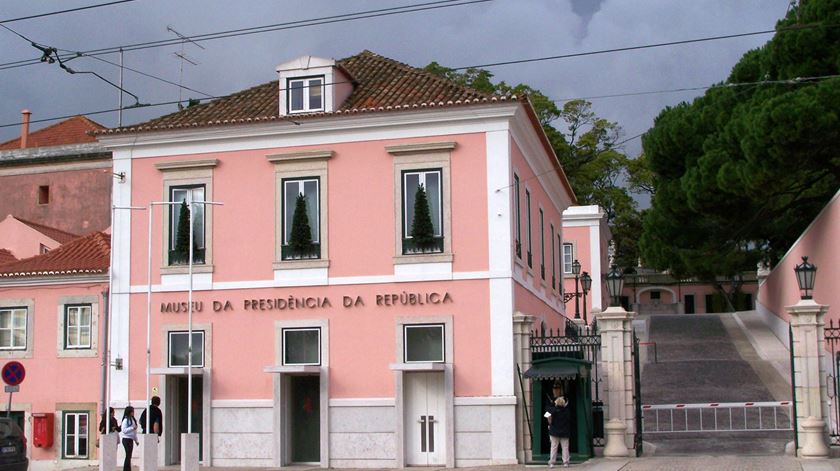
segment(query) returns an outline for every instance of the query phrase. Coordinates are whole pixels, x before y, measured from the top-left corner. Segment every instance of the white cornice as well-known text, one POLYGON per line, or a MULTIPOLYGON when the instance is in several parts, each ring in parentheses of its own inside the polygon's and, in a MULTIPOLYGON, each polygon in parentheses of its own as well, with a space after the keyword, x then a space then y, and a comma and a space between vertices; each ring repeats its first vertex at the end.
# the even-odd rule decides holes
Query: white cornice
POLYGON ((480 132, 507 129, 507 123, 522 105, 518 103, 498 103, 500 104, 374 113, 305 120, 298 125, 286 120, 281 120, 252 124, 239 124, 157 132, 143 132, 135 134, 99 135, 98 138, 104 147, 115 152, 114 160, 216 151, 257 149, 293 145, 312 145, 363 141, 378 138, 389 138, 385 134, 399 132, 401 136, 413 136, 445 135, 460 132, 480 132), (428 134, 430 128, 435 128, 435 134, 428 134), (462 126, 453 131, 453 126, 462 126))
POLYGON ((452 151, 456 146, 456 141, 445 141, 443 142, 433 142, 415 143, 386 146, 385 148, 387 152, 393 155, 399 155, 423 153, 437 152, 452 151))
POLYGON ((200 160, 168 161, 155 164, 155 167, 159 170, 163 171, 172 170, 195 169, 200 168, 208 168, 218 166, 218 159, 202 159, 200 160))
POLYGON ((276 163, 282 163, 292 161, 299 162, 297 161, 316 160, 327 160, 333 157, 335 151, 329 150, 314 150, 310 151, 291 152, 271 154, 266 156, 266 158, 269 162, 276 163))
POLYGON ((79 284, 108 283, 108 278, 107 274, 98 274, 96 275, 89 275, 42 277, 28 277, 9 279, 0 279, 0 288, 25 287, 49 286, 79 284))

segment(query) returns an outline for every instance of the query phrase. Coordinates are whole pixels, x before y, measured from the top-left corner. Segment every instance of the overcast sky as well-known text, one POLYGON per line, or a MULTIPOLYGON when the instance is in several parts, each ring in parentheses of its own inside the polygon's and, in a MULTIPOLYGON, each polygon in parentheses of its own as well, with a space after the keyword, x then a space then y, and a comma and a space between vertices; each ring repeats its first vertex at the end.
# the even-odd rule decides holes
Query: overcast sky
MULTIPOLYGON (((183 52, 198 65, 184 64, 183 85, 216 97, 276 79, 275 65, 303 54, 341 59, 366 49, 420 68, 433 60, 454 67, 772 29, 776 21, 785 14, 790 0, 496 0, 480 3, 201 42, 205 50, 187 43, 183 52)), ((65 50, 82 51, 175 37, 167 25, 187 36, 427 2, 433 0, 334 0, 138 0, 128 3, 33 19, 3 23, 35 42, 65 50)), ((768 41, 770 34, 684 45, 490 68, 496 79, 512 83, 527 83, 556 100, 612 94, 705 86, 723 80, 743 53, 768 41)), ((117 108, 118 90, 91 75, 69 75, 54 64, 39 64, 0 71, 0 125, 19 123, 21 108, 31 109, 33 120, 117 108)), ((662 108, 690 99, 703 91, 592 99, 596 113, 620 124, 627 139, 647 130, 662 108)), ((181 46, 177 45, 124 53, 125 65, 178 83, 181 46)), ((0 1, 0 21, 108 1, 104 0, 0 1)), ((139 96, 142 104, 178 100, 179 88, 126 70, 123 88, 139 96)), ((11 32, 0 28, 0 64, 39 57, 39 51, 11 32)), ((116 83, 119 68, 88 58, 78 58, 67 64, 76 70, 93 70, 116 83)), ((123 124, 131 124, 174 111, 175 105, 124 111, 123 124)), ((89 115, 94 120, 108 127, 117 125, 117 113, 89 115)), ((0 142, 18 136, 19 126, 0 127, 0 142)), ((625 149, 633 157, 640 152, 639 138, 628 142, 625 149)), ((202 96, 185 90, 183 98, 202 96)), ((103 57, 118 63, 116 54, 103 57)), ((125 105, 135 102, 126 95, 125 105)), ((33 129, 49 125, 39 122, 33 129)))

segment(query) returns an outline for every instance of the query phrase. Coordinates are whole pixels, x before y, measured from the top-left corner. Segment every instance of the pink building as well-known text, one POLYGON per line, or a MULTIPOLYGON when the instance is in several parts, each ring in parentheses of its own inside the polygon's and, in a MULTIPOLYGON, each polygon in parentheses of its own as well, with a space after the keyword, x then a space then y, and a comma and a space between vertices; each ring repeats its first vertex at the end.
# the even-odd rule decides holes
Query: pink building
POLYGON ((143 406, 146 400, 146 310, 151 305, 150 388, 163 399, 164 432, 159 459, 167 465, 179 461, 179 434, 187 431, 188 408, 192 408, 193 431, 200 434, 202 464, 217 466, 283 466, 293 463, 316 463, 323 467, 465 466, 512 463, 523 460, 524 419, 517 368, 521 350, 529 348, 514 331, 516 318, 525 332, 533 323, 555 329, 565 325, 562 280, 563 211, 576 200, 527 98, 487 95, 366 51, 340 61, 305 56, 277 66, 278 80, 141 124, 99 133, 99 141, 114 155, 114 171, 127 177, 113 186, 114 205, 144 207, 147 211, 117 211, 113 229, 114 264, 112 358, 121 357, 126 368, 112 371, 111 404, 143 406), (193 353, 187 354, 189 281, 192 279, 193 353), (193 275, 188 270, 190 223, 193 227, 193 275), (192 398, 187 397, 189 371, 193 374, 192 398), (188 217, 186 201, 195 209, 188 217))
POLYGON ((609 294, 605 284, 605 278, 609 270, 609 246, 612 236, 607 222, 606 215, 598 205, 572 206, 563 211, 563 237, 561 253, 563 286, 569 300, 565 305, 569 317, 575 317, 576 308, 580 314, 580 318, 584 318, 591 323, 593 319, 591 311, 600 311, 609 306, 609 294), (573 264, 576 259, 580 264, 580 276, 585 272, 592 278, 591 290, 586 295, 584 300, 583 289, 579 282, 576 290, 573 264), (577 292, 582 294, 579 298, 569 297, 577 292), (584 315, 583 310, 589 311, 584 315))
POLYGON ((840 292, 837 288, 837 281, 840 277, 840 252, 838 252, 838 240, 840 240, 840 190, 835 195, 783 257, 770 272, 760 271, 759 276, 761 280, 756 309, 779 338, 787 342, 789 316, 784 307, 796 304, 801 296, 796 279, 794 268, 802 262, 802 257, 807 256, 809 262, 817 266, 816 284, 812 296, 815 302, 831 306, 824 323, 834 322, 836 326, 840 320, 840 313, 837 308, 840 304, 840 292))
POLYGON ((110 189, 112 180, 110 154, 88 133, 105 128, 86 117, 77 116, 30 133, 29 128, 30 111, 23 110, 21 137, 0 144, 0 221, 9 215, 74 234, 88 234, 92 232, 105 230, 110 224, 110 189))
POLYGON ((100 322, 103 310, 102 294, 108 289, 109 237, 102 233, 95 233, 65 244, 49 253, 0 265, 0 357, 4 361, 18 361, 26 367, 26 375, 19 392, 12 394, 11 415, 18 420, 27 437, 27 452, 33 470, 77 468, 96 464, 98 450, 95 446, 100 401, 102 348, 100 337, 100 322), (38 441, 33 431, 41 420, 47 420, 48 442, 38 441))
POLYGON ((9 252, 13 256, 18 259, 26 258, 45 253, 58 247, 62 244, 79 237, 78 235, 69 233, 58 229, 22 219, 10 214, 0 222, 0 246, 9 252))

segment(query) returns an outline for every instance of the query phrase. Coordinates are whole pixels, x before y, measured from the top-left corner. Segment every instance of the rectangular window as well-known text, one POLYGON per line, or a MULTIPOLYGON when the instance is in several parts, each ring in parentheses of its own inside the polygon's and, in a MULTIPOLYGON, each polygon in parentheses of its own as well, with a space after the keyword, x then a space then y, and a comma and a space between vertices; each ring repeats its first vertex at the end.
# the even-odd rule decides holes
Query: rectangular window
POLYGON ((516 223, 515 245, 516 255, 520 259, 522 258, 521 243, 521 219, 520 196, 520 181, 518 175, 514 174, 514 208, 516 223))
POLYGON ((50 249, 46 246, 44 244, 40 244, 39 251, 40 254, 42 255, 48 253, 50 249))
POLYGON ((552 245, 551 248, 551 285, 552 289, 556 289, 556 246, 554 242, 555 238, 555 231, 554 226, 552 223, 550 226, 550 240, 552 245))
POLYGON ((526 225, 527 247, 527 263, 529 268, 532 268, 532 251, 531 208, 531 198, 530 193, 527 189, 525 193, 526 197, 526 225))
POLYGON ((403 254, 411 254, 443 252, 444 244, 443 236, 442 191, 442 169, 428 169, 406 171, 402 172, 403 254), (423 196, 426 202, 425 207, 421 206, 423 196))
POLYGON ((320 258, 320 201, 319 178, 307 178, 283 179, 282 203, 283 209, 283 239, 282 260, 313 259, 320 258), (302 214, 297 215, 299 197, 303 197, 302 214), (306 227, 309 228, 308 237, 306 227), (294 221, 297 216, 297 223, 294 221))
POLYGON ((0 308, 0 350, 25 350, 27 337, 27 308, 0 308))
POLYGON ((86 459, 88 456, 88 434, 89 414, 86 412, 65 412, 64 415, 63 438, 64 442, 63 451, 64 458, 86 459))
POLYGON ((38 191, 38 204, 45 205, 49 204, 50 200, 50 188, 47 184, 43 186, 39 186, 38 191))
MULTIPOLYGON (((189 335, 188 331, 171 331, 169 334, 168 359, 169 357, 168 367, 188 367, 189 335)), ((193 340, 192 367, 204 367, 204 331, 193 331, 193 340)))
POLYGON ((545 261, 544 238, 544 213, 542 209, 543 208, 539 208, 539 219, 540 237, 541 259, 540 271, 542 280, 545 280, 545 261))
POLYGON ((91 311, 92 313, 91 305, 65 305, 65 349, 91 349, 91 311))
POLYGON ((324 109, 324 104, 323 100, 324 92, 324 77, 317 77, 294 79, 289 79, 287 83, 288 110, 290 113, 303 112, 320 111, 324 109))
POLYGON ((404 359, 405 363, 419 362, 445 362, 444 345, 444 324, 434 324, 432 325, 404 325, 404 359))
POLYGON ((562 246, 563 252, 562 250, 563 262, 562 260, 563 272, 565 274, 572 274, 572 266, 574 258, 574 249, 572 243, 563 243, 562 246))
POLYGON ((290 328, 282 330, 283 336, 283 365, 321 365, 321 353, 320 328, 290 328))
POLYGON ((188 186, 174 186, 170 188, 170 202, 182 203, 175 205, 170 205, 169 260, 169 265, 183 265, 189 263, 189 234, 190 214, 194 214, 193 227, 193 264, 205 264, 205 213, 206 209, 204 204, 190 204, 194 202, 205 202, 205 185, 190 185, 188 186))

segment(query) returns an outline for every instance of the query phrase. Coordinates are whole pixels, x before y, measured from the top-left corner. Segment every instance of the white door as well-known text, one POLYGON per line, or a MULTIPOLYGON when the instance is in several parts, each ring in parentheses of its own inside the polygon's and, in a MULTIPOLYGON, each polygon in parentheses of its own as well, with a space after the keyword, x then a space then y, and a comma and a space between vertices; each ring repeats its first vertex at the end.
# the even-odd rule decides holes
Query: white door
POLYGON ((405 393, 406 465, 422 466, 439 465, 445 465, 445 424, 444 377, 443 373, 409 373, 405 375, 404 387, 405 393))

